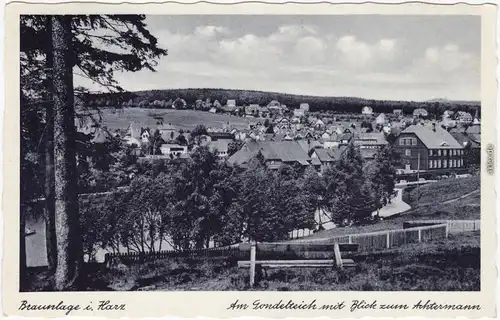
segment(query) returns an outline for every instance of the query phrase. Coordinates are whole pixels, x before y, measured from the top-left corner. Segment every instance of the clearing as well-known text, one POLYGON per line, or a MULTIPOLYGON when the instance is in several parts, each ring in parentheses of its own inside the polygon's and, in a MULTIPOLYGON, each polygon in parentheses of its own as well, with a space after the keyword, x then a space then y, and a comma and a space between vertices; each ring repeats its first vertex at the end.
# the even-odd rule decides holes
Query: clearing
POLYGON ((130 108, 118 109, 108 108, 102 110, 102 114, 103 124, 112 130, 126 130, 131 122, 138 122, 142 127, 157 128, 157 117, 162 117, 164 125, 170 123, 177 128, 185 130, 191 130, 197 125, 202 124, 207 127, 221 128, 228 123, 235 128, 240 129, 247 128, 250 122, 260 120, 259 118, 252 119, 220 114, 215 114, 208 112, 189 110, 163 109, 137 108, 130 108))

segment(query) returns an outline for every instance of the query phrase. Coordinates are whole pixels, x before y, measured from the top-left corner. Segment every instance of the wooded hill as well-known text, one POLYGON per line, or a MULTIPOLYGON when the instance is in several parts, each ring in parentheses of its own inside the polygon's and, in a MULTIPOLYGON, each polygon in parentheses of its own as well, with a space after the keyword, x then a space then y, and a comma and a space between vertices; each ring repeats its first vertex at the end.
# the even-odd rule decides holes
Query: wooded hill
POLYGON ((373 113, 392 113, 394 109, 402 109, 403 113, 410 114, 417 108, 425 108, 430 114, 441 115, 445 110, 458 111, 467 111, 473 115, 480 106, 480 102, 474 101, 466 101, 436 100, 418 102, 414 101, 379 100, 350 97, 335 97, 300 95, 282 93, 247 90, 215 89, 203 88, 205 89, 189 88, 185 89, 176 89, 154 90, 120 93, 112 93, 87 96, 89 104, 98 106, 121 107, 134 107, 169 108, 178 97, 186 101, 187 108, 193 108, 197 99, 204 101, 208 99, 213 103, 216 99, 224 106, 229 99, 234 99, 238 105, 258 104, 262 106, 266 105, 274 99, 291 109, 298 108, 301 103, 309 103, 311 112, 320 111, 326 111, 334 113, 360 113, 364 105, 373 108, 373 113))

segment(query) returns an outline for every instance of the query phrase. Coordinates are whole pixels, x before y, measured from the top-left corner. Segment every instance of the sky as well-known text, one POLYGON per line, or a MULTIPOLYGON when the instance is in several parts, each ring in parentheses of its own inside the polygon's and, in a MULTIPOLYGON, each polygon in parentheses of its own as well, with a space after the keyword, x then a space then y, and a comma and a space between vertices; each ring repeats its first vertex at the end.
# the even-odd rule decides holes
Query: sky
MULTIPOLYGON (((159 59, 156 72, 144 71, 133 73, 119 73, 115 76, 121 86, 130 91, 154 89, 185 88, 212 88, 245 89, 323 96, 353 96, 371 99, 408 100, 420 101, 434 99, 467 100, 480 100, 481 21, 479 16, 443 16, 325 15, 321 16, 245 15, 158 15, 147 17, 146 22, 151 33, 157 37, 160 45, 168 50, 168 56, 159 59)), ((95 89, 99 87, 75 78, 76 84, 83 84, 95 89)))

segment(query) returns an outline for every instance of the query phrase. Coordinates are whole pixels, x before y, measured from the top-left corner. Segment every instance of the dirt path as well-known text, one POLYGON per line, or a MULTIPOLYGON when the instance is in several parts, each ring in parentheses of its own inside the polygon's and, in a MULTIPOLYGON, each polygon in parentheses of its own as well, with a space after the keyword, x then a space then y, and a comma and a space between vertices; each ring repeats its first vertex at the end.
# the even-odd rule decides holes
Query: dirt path
POLYGON ((379 217, 383 218, 392 216, 406 211, 410 209, 412 207, 402 200, 402 197, 403 189, 396 188, 395 190, 396 192, 396 196, 392 199, 391 203, 388 204, 379 210, 379 217))

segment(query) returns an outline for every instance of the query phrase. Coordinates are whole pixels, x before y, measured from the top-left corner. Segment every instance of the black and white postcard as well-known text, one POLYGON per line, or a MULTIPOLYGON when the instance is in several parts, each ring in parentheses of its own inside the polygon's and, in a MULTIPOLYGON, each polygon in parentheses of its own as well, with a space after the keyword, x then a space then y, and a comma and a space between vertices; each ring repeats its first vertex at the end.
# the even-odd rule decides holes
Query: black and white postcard
POLYGON ((169 316, 226 318, 243 316, 276 317, 491 317, 495 315, 496 208, 495 203, 496 104, 495 7, 487 5, 377 4, 180 4, 122 4, 72 3, 49 5, 12 3, 7 6, 5 51, 7 96, 4 119, 3 198, 3 307, 7 315, 46 317, 66 316, 133 317, 169 316))

